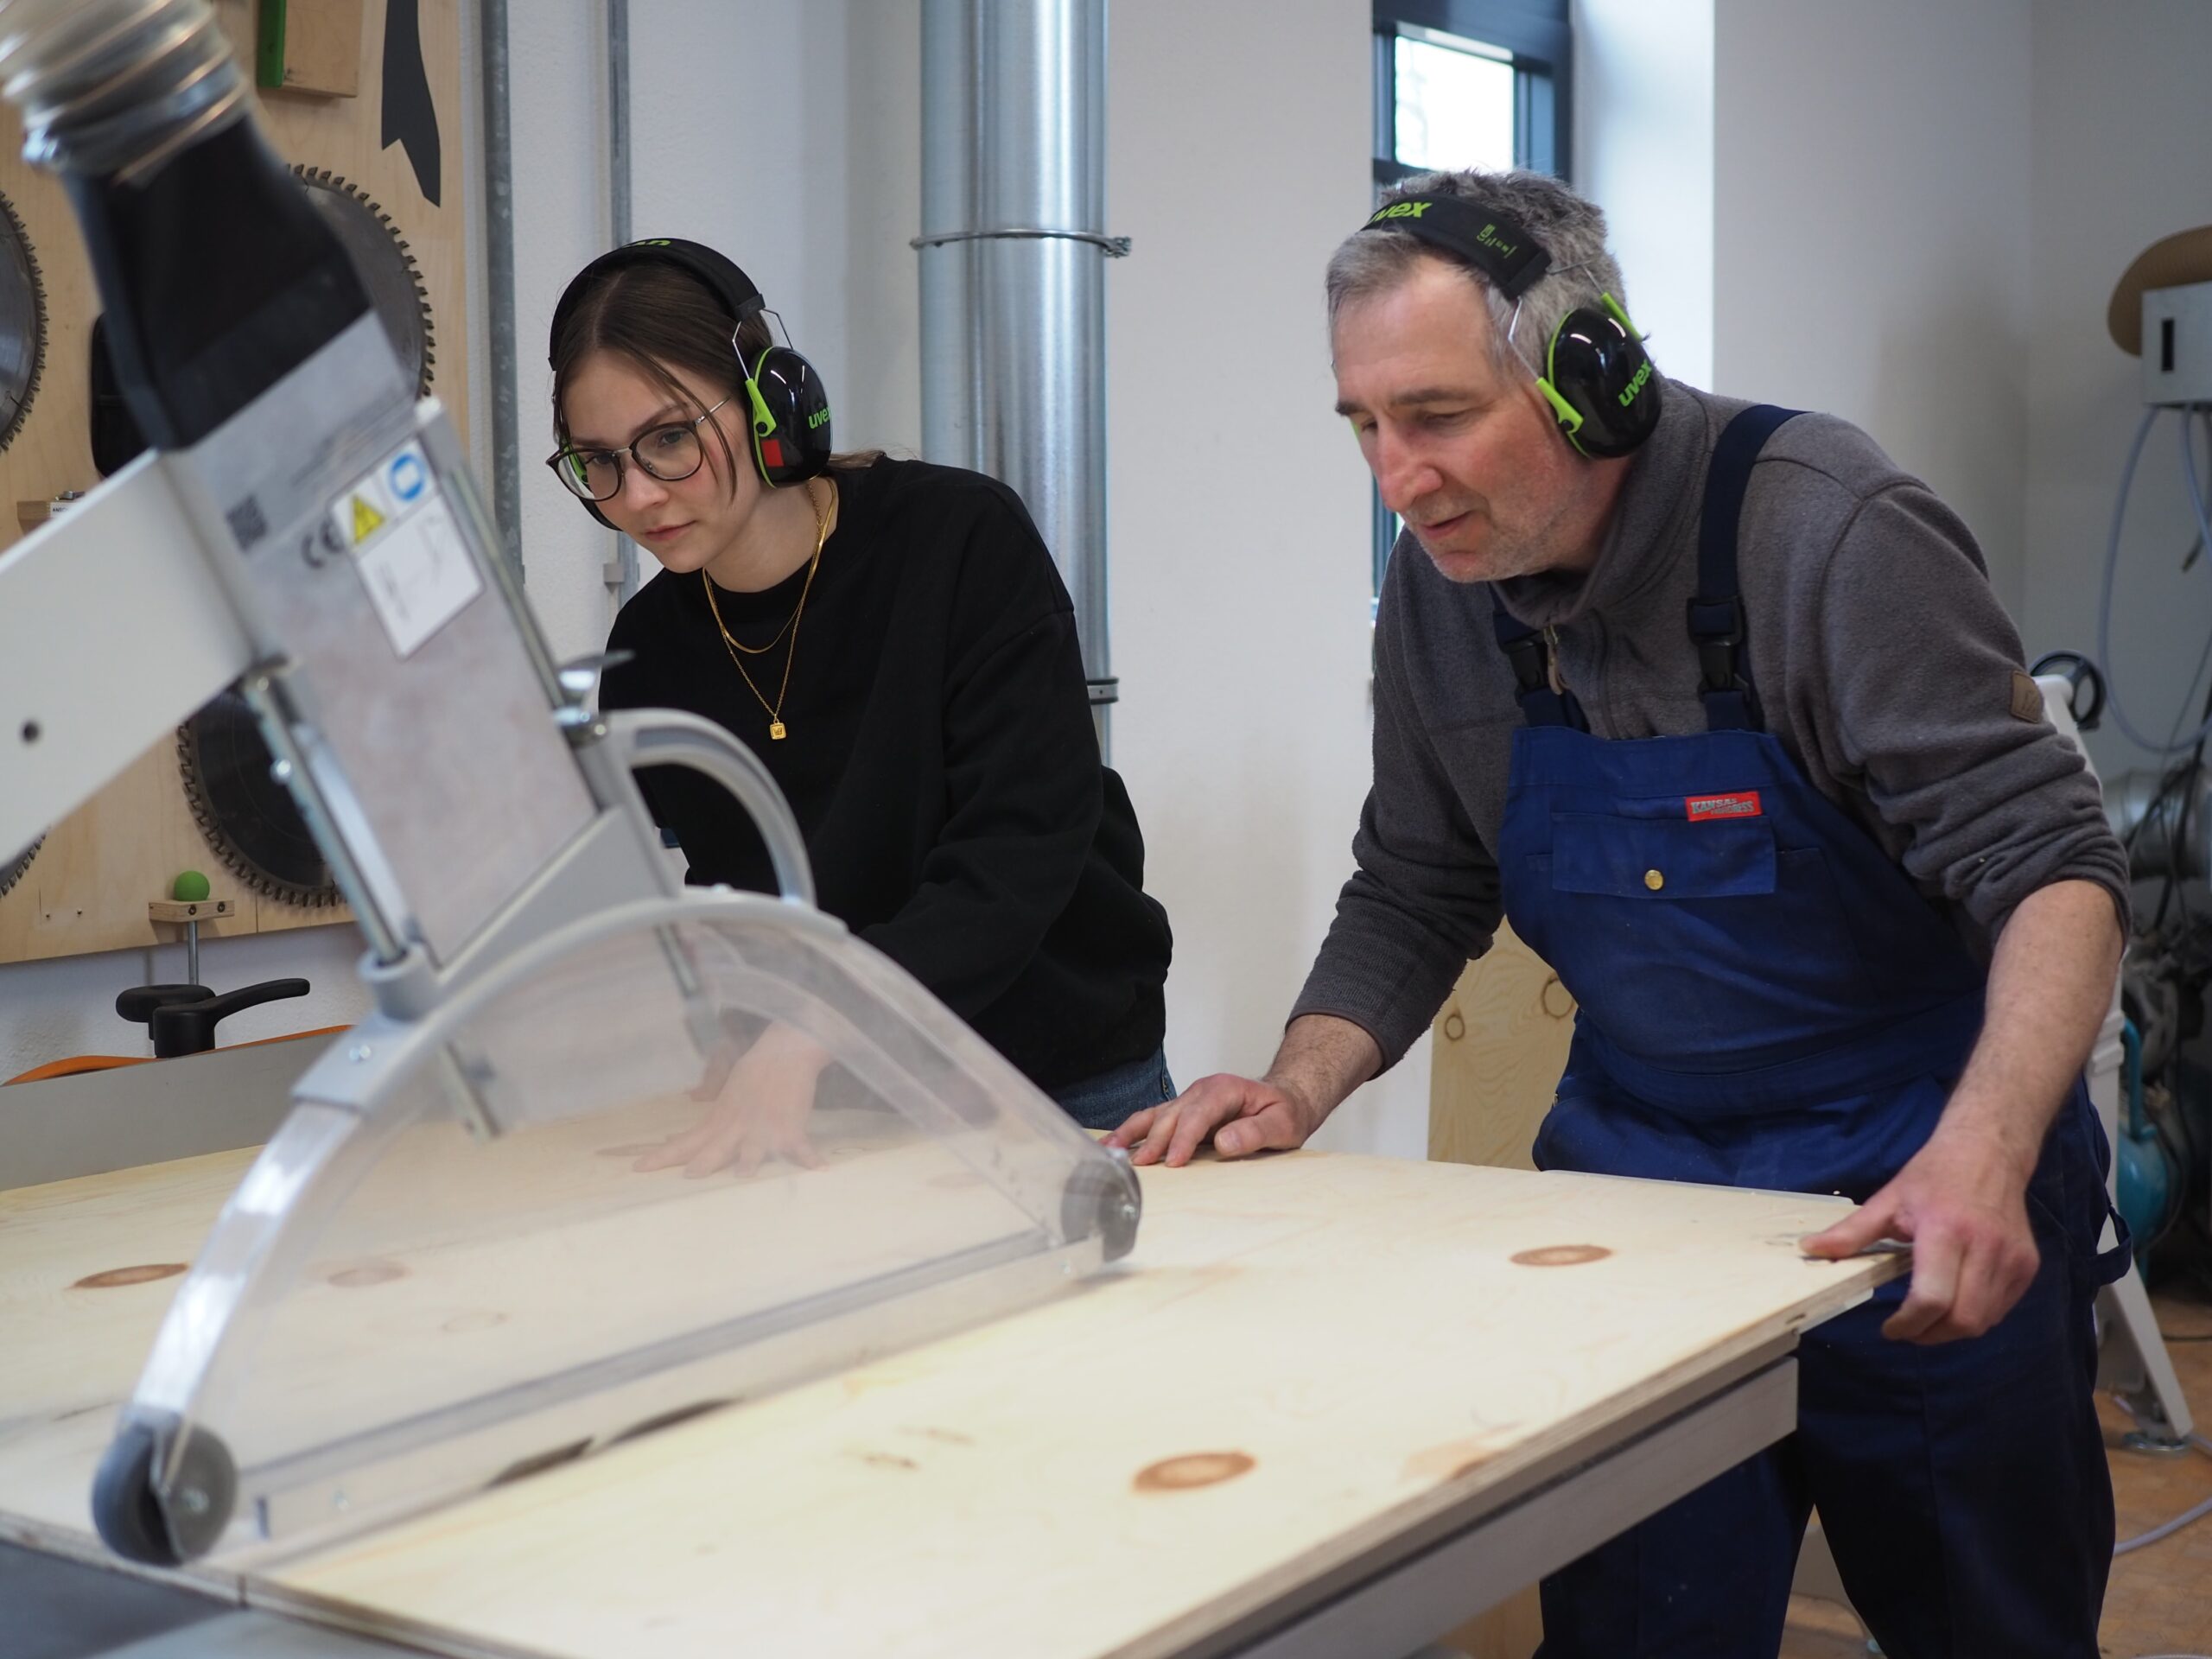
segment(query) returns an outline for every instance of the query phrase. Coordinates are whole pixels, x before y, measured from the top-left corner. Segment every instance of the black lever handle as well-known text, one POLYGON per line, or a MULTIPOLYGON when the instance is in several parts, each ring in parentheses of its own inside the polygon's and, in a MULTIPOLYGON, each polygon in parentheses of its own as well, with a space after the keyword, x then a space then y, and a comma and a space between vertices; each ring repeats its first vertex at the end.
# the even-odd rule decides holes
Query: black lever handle
POLYGON ((118 995, 115 1005, 117 1014, 124 1020, 140 1024, 150 1024, 154 1013, 163 1007, 203 1001, 214 995, 207 987, 198 984, 152 984, 128 988, 118 995))
POLYGON ((300 977, 261 982, 219 996, 199 986, 149 986, 123 993, 118 999, 118 1011, 126 1019, 143 1019, 149 1025, 156 1057, 160 1059, 206 1052, 214 1047, 216 1023, 232 1014, 269 1001, 307 995, 310 982, 300 977), (143 1007, 144 1013, 133 1013, 131 1009, 143 1007))

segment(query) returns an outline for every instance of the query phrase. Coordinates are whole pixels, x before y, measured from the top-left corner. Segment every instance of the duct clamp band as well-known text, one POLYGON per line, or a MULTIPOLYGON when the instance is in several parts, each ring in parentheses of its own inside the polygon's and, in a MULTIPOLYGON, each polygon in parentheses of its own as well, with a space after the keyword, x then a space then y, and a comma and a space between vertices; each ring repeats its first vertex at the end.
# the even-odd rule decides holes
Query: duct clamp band
POLYGON ((1007 227, 995 229, 927 233, 911 239, 909 246, 916 251, 957 242, 990 239, 1067 239, 1093 244, 1103 249, 1109 257, 1127 257, 1132 248, 1131 238, 1089 232, 1027 227, 1007 227))

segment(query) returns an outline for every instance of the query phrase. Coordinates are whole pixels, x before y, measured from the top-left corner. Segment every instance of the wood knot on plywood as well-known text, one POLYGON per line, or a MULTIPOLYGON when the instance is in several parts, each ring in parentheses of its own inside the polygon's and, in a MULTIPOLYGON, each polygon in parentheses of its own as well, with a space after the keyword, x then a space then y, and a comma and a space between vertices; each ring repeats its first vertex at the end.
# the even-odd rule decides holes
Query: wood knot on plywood
POLYGON ((1558 1267, 1586 1264, 1604 1259, 1613 1253, 1606 1248, 1586 1244, 1571 1244, 1536 1248, 1516 1253, 1510 1258, 1515 1264, 1535 1267, 1558 1267))
POLYGON ((1181 1455, 1157 1462, 1139 1471, 1133 1483, 1135 1491, 1150 1493, 1189 1491, 1220 1484, 1241 1476, 1255 1467, 1256 1459, 1242 1452, 1212 1452, 1181 1455))
POLYGON ((98 1289, 126 1287, 154 1281, 183 1274, 188 1270, 186 1263, 156 1263, 138 1265, 99 1272, 74 1281, 71 1289, 98 1289))
POLYGON ((363 1288, 390 1282, 406 1276, 407 1269, 398 1264, 388 1262, 370 1262, 332 1273, 326 1281, 333 1287, 345 1288, 363 1288))
POLYGON ((976 1444, 974 1438, 961 1432, 937 1427, 909 1427, 901 1432, 944 1444, 970 1446, 976 1444))
POLYGON ((1404 1478, 1409 1480, 1429 1480, 1449 1484, 1478 1470, 1495 1455, 1500 1435, 1510 1432, 1510 1427, 1484 1435, 1453 1440, 1424 1449, 1409 1455, 1403 1466, 1404 1478))

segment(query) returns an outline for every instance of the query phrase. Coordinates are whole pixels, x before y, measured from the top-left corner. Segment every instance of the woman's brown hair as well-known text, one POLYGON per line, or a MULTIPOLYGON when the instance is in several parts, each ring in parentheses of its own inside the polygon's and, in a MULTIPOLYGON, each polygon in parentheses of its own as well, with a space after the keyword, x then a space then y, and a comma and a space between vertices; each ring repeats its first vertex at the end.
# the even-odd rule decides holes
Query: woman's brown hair
MULTIPOLYGON (((773 341, 765 318, 758 314, 736 327, 734 350, 731 319, 718 298, 698 278, 671 264, 641 262, 615 266, 598 277, 580 296, 553 345, 553 423, 557 442, 565 448, 571 441, 564 414, 565 397, 584 360, 595 352, 613 353, 695 417, 707 413, 677 374, 724 394, 741 395, 746 365, 757 363, 773 341)), ((722 456, 724 486, 734 489, 737 460, 719 423, 706 423, 722 456)), ((855 470, 873 464, 880 450, 832 454, 829 465, 833 470, 855 470)), ((748 408, 740 416, 750 423, 748 408)))

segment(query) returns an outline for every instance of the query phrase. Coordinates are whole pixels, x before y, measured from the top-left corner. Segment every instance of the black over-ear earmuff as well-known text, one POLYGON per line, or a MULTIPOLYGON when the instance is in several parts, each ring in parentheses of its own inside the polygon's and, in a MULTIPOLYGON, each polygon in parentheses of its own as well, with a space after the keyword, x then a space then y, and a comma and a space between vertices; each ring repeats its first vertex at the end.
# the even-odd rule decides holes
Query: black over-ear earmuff
MULTIPOLYGON (((813 365, 790 346, 772 344, 749 365, 738 357, 741 398, 746 405, 755 467, 768 487, 780 487, 818 476, 826 469, 832 453, 832 426, 826 391, 813 365)), ((648 262, 671 264, 692 275, 721 301, 731 321, 734 353, 736 329, 762 313, 766 304, 757 287, 734 263, 711 247, 683 238, 653 238, 626 244, 594 259, 571 280, 554 310, 549 340, 549 359, 556 355, 565 325, 594 281, 613 269, 648 262)), ((607 522, 596 505, 585 500, 586 509, 602 523, 607 522)))
MULTIPOLYGON (((1536 381, 1569 444, 1586 456, 1611 458, 1627 455, 1648 439, 1658 423, 1660 382, 1637 330, 1613 296, 1602 294, 1599 307, 1580 307, 1562 319, 1547 346, 1545 372, 1536 381)), ((1505 298, 1516 301, 1551 269, 1550 256, 1534 237, 1508 218, 1452 196, 1413 196, 1391 203, 1373 214, 1363 230, 1400 230, 1476 266, 1505 298)))

